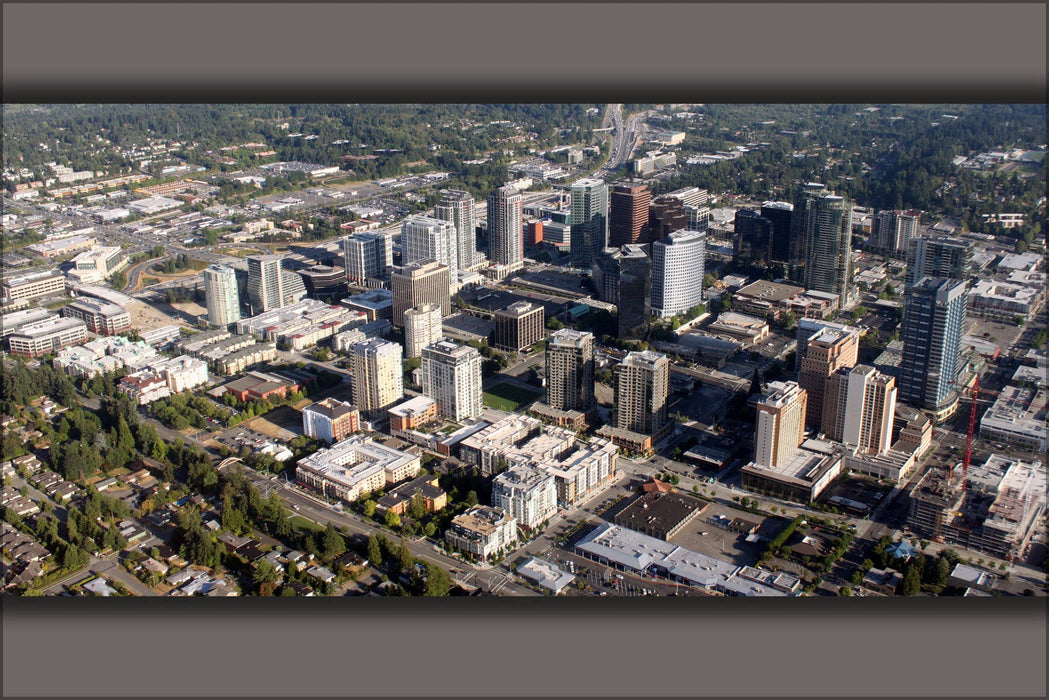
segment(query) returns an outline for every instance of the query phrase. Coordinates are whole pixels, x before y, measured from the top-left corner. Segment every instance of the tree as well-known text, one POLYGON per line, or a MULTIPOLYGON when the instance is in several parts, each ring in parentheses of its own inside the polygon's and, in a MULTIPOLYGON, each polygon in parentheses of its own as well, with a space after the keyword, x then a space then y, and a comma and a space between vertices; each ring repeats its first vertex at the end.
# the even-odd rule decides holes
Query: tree
POLYGON ((279 577, 275 568, 268 560, 262 559, 257 564, 253 573, 252 578, 255 584, 260 585, 267 582, 275 583, 279 577))
POLYGON ((374 535, 369 535, 367 542, 367 555, 369 563, 373 566, 378 566, 382 564, 383 560, 381 548, 377 539, 374 535))
POLYGON ((369 499, 364 502, 363 509, 363 514, 368 518, 374 517, 376 511, 377 505, 376 501, 369 499))
POLYGON ((921 578, 919 570, 916 566, 908 567, 903 580, 900 585, 899 595, 904 596, 914 596, 920 594, 921 582, 921 578))
POLYGON ((402 523, 400 516, 396 512, 391 509, 387 511, 384 521, 386 526, 392 528, 399 527, 402 523))
POLYGON ((343 554, 346 550, 346 546, 344 538, 335 529, 333 525, 329 522, 326 527, 322 540, 322 545, 326 559, 333 559, 343 554))
POLYGON ((415 559, 411 554, 404 540, 402 539, 396 553, 399 570, 403 572, 411 570, 415 563, 415 559))

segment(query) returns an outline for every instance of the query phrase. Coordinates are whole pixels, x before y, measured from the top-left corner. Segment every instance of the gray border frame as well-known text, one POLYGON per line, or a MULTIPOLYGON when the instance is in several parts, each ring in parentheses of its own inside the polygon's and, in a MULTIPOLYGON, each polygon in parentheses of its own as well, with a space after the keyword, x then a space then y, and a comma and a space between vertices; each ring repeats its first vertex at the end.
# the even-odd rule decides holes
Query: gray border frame
MULTIPOLYGON (((3 94, 5 102, 82 101, 598 101, 886 101, 1045 102, 1045 3, 665 4, 656 9, 631 3, 518 6, 463 4, 435 11, 423 4, 361 5, 203 4, 7 3, 3 4, 3 94), (638 46, 612 53, 593 40, 604 36, 638 46), (513 42, 494 30, 507 25, 525 37, 513 42)), ((950 600, 440 600, 77 600, 3 599, 4 697, 411 696, 452 697, 826 697, 859 696, 1044 697, 1046 690, 1046 599, 950 600)))

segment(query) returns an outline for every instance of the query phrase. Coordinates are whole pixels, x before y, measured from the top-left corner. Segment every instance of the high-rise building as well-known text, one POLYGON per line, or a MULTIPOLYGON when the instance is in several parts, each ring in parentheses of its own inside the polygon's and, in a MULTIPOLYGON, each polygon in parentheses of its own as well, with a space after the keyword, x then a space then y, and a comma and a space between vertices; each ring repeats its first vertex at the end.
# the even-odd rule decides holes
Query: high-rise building
POLYGON ((906 211, 894 210, 878 212, 873 219, 872 226, 871 241, 872 245, 890 254, 906 253, 909 249, 911 240, 918 234, 921 213, 917 211, 906 211))
POLYGON ((616 247, 628 244, 644 243, 648 241, 648 221, 651 192, 643 185, 615 185, 609 196, 609 247, 616 247))
POLYGON ((621 250, 619 261, 619 282, 617 286, 618 332, 619 338, 629 340, 642 340, 646 338, 649 330, 651 314, 651 261, 642 245, 625 245, 621 250))
POLYGON ((702 302, 703 296, 702 284, 704 273, 706 237, 704 233, 685 230, 680 230, 652 243, 651 311, 662 318, 666 318, 685 313, 702 302))
POLYGON ((687 229, 706 233, 709 229, 710 223, 710 208, 706 206, 693 206, 686 204, 685 209, 687 217, 687 229))
POLYGON ((676 231, 687 229, 689 217, 684 203, 680 198, 669 195, 662 195, 651 200, 649 211, 649 238, 648 242, 655 242, 667 236, 676 231))
POLYGON ((240 307, 240 301, 235 270, 225 265, 213 264, 204 269, 204 281, 206 305, 209 325, 219 327, 225 327, 241 318, 240 307))
POLYGON ((408 309, 426 304, 434 304, 440 306, 443 317, 450 313, 450 302, 448 270, 447 266, 433 261, 414 263, 394 268, 391 277, 391 289, 393 296, 393 309, 392 322, 399 326, 404 326, 404 314, 408 309))
POLYGON ((897 392, 894 378, 879 372, 873 367, 865 365, 857 365, 850 369, 840 369, 828 378, 824 403, 822 431, 833 440, 853 446, 860 453, 874 455, 884 454, 891 447, 897 392))
POLYGON ((907 258, 907 287, 912 286, 925 277, 950 278, 969 283, 972 272, 972 242, 946 237, 917 236, 910 241, 907 258))
POLYGON ((353 400, 361 414, 374 419, 403 398, 403 359, 402 346, 397 343, 376 338, 372 338, 359 343, 353 347, 353 381, 352 386, 353 400))
POLYGON ((803 284, 807 257, 806 247, 807 239, 807 226, 812 201, 829 193, 825 184, 809 182, 800 184, 795 194, 791 219, 791 228, 789 246, 789 276, 791 280, 803 284))
POLYGON ((842 197, 828 193, 816 195, 814 190, 804 190, 808 194, 800 199, 804 209, 796 205, 793 220, 800 228, 805 253, 801 279, 806 289, 838 294, 840 306, 844 308, 854 293, 851 283, 852 272, 851 261, 851 234, 852 230, 851 205, 842 197))
POLYGON ((933 412, 937 421, 952 413, 958 395, 954 387, 960 366, 960 351, 966 311, 967 283, 956 279, 925 277, 905 292, 900 335, 903 345, 902 357, 899 366, 899 400, 907 405, 933 412))
POLYGON ((512 269, 518 269, 523 266, 523 229, 522 208, 523 198, 517 189, 504 185, 494 191, 488 200, 487 216, 489 249, 489 259, 494 264, 506 265, 512 269))
POLYGON ((406 357, 411 358, 420 357, 424 347, 440 340, 443 336, 441 308, 435 304, 423 304, 423 305, 406 310, 404 314, 405 349, 406 357))
POLYGON ((511 304, 505 309, 499 310, 494 313, 495 328, 495 347, 510 352, 520 352, 530 347, 543 338, 545 325, 545 311, 542 305, 522 301, 511 304))
POLYGON ((553 333, 548 342, 546 356, 547 404, 558 411, 588 411, 594 406, 594 337, 592 333, 565 329, 553 333))
POLYGON ((613 304, 617 303, 619 294, 619 282, 621 249, 609 247, 605 249, 595 257, 591 269, 591 278, 596 290, 597 298, 602 301, 613 304))
POLYGON ((614 426, 619 429, 647 435, 657 434, 666 427, 670 364, 666 355, 650 351, 628 353, 616 368, 614 400, 614 426))
POLYGON ((685 187, 669 192, 666 196, 675 198, 682 202, 684 205, 699 208, 707 205, 710 201, 709 191, 705 189, 701 189, 697 187, 685 187))
POLYGON ((756 211, 748 209, 739 209, 734 218, 735 248, 734 252, 736 261, 744 265, 767 264, 770 260, 773 229, 773 222, 756 211))
POLYGON ((424 394, 435 401, 440 414, 452 420, 459 421, 478 417, 483 413, 482 392, 482 358, 477 348, 442 340, 424 347, 422 353, 422 389, 424 394))
POLYGON ((402 225, 402 261, 404 265, 432 260, 447 266, 450 288, 458 288, 458 263, 457 234, 454 224, 441 219, 421 216, 409 216, 402 225))
POLYGON ((467 270, 474 264, 473 260, 476 249, 476 203, 473 197, 468 192, 457 190, 450 190, 443 193, 441 199, 435 209, 435 218, 450 222, 454 225, 456 230, 457 270, 467 270))
POLYGON ((577 181, 571 185, 571 257, 573 266, 589 269, 595 256, 607 246, 607 235, 609 200, 608 187, 604 180, 593 178, 586 178, 577 181))
POLYGON ((844 332, 852 331, 852 327, 845 324, 814 318, 802 317, 797 320, 797 328, 794 373, 800 373, 802 360, 806 356, 808 341, 819 333, 822 329, 828 328, 844 332))
POLYGON ((342 248, 347 279, 350 283, 362 286, 371 286, 368 281, 389 279, 389 267, 393 265, 392 238, 380 232, 359 232, 342 239, 342 248))
POLYGON ((858 358, 860 332, 856 329, 847 327, 844 329, 824 328, 808 339, 799 374, 798 383, 807 393, 807 423, 816 428, 821 427, 823 422, 824 395, 829 377, 840 369, 854 367, 858 358))
POLYGON ((794 206, 787 202, 767 201, 762 204, 760 215, 772 222, 772 233, 770 247, 770 258, 773 262, 788 263, 790 258, 791 230, 794 206))
POLYGON ((257 315, 284 305, 284 291, 285 279, 282 268, 281 257, 276 255, 248 256, 248 301, 253 315, 257 315))
POLYGON ((793 455, 804 440, 806 408, 808 401, 807 391, 794 382, 786 382, 770 395, 762 398, 757 404, 756 411, 754 462, 760 467, 777 467, 793 455))

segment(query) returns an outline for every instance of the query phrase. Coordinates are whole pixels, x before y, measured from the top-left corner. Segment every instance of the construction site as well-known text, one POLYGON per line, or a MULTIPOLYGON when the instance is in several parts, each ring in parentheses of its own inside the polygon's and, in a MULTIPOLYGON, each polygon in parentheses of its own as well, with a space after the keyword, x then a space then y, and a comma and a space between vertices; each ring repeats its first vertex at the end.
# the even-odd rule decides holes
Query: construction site
POLYGON ((959 463, 951 469, 933 469, 926 473, 911 492, 908 525, 918 536, 1011 560, 1022 558, 1041 515, 1045 512, 1047 472, 1043 463, 1025 461, 993 454, 980 466, 959 463))

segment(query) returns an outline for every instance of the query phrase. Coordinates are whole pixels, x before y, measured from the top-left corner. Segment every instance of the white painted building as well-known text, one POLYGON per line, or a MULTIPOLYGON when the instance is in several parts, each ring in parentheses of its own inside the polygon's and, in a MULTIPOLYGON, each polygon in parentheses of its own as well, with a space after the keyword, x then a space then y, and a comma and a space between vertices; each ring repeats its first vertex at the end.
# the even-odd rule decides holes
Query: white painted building
POLYGON ((683 314, 703 301, 702 288, 706 250, 706 236, 703 232, 680 230, 652 244, 652 295, 651 304, 653 313, 665 318, 683 314))
POLYGON ((554 476, 532 465, 515 465, 495 476, 492 482, 492 503, 507 512, 516 519, 520 527, 531 530, 540 526, 557 513, 557 494, 554 476))
POLYGON ((422 392, 437 403, 439 413, 455 421, 460 421, 481 416, 483 411, 482 392, 482 357, 476 348, 443 340, 424 347, 422 351, 422 392))

